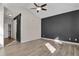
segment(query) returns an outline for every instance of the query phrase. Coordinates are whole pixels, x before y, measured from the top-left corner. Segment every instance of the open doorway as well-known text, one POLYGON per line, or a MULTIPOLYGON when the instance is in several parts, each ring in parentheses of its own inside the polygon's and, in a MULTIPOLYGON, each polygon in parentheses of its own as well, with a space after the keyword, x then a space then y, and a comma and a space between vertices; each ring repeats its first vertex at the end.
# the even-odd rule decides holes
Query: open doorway
POLYGON ((17 42, 20 42, 21 40, 21 13, 19 14, 15 17, 14 18, 13 20, 14 24, 14 40, 15 38, 17 42))
POLYGON ((12 36, 12 19, 9 20, 8 19, 6 23, 5 21, 4 28, 4 46, 8 45, 9 44, 14 41, 13 37, 12 36))
POLYGON ((12 35, 11 31, 12 33, 11 27, 12 29, 12 24, 8 23, 9 24, 5 24, 4 31, 5 29, 5 35, 4 42, 4 46, 6 46, 12 42, 15 40, 13 39, 11 33, 12 35))

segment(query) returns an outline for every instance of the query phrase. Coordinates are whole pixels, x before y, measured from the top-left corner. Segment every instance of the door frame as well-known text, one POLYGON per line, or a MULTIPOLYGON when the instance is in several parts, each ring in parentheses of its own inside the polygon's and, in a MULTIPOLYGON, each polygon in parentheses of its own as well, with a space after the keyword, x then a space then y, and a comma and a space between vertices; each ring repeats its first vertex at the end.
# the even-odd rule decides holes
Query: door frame
POLYGON ((15 17, 13 18, 13 22, 15 19, 17 23, 16 24, 16 28, 17 26, 16 31, 16 38, 17 42, 21 42, 21 13, 19 14, 15 17))

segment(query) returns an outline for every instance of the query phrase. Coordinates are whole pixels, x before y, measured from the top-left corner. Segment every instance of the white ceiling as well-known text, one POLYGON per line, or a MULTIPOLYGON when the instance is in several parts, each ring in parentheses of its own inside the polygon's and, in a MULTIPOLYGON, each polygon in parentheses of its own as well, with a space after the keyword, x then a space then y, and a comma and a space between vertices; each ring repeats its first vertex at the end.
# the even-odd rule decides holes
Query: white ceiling
MULTIPOLYGON (((30 3, 8 3, 3 5, 7 6, 11 6, 9 7, 13 6, 13 7, 15 6, 19 7, 20 6, 26 8, 28 10, 30 10, 28 11, 34 14, 34 15, 39 17, 42 18, 43 18, 55 15, 67 12, 75 10, 78 10, 79 8, 79 3, 47 3, 47 7, 44 8, 47 8, 47 11, 41 11, 38 13, 35 11, 37 10, 29 9, 35 7, 34 4, 30 3)), ((44 3, 39 3, 39 5, 43 4, 44 3)))

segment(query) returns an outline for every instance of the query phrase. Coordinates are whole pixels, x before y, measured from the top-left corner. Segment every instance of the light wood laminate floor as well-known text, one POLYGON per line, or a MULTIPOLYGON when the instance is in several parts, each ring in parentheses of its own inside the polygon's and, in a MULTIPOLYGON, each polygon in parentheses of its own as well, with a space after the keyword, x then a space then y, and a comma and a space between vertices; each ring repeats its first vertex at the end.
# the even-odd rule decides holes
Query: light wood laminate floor
POLYGON ((0 55, 5 56, 3 55, 8 56, 79 56, 79 46, 78 45, 66 44, 67 43, 60 44, 56 44, 55 42, 42 39, 38 39, 36 40, 35 40, 24 43, 21 44, 21 43, 12 44, 3 48, 0 48, 0 55), (56 51, 53 53, 51 53, 45 45, 47 43, 49 43, 56 48, 56 51))
POLYGON ((15 40, 13 38, 9 39, 10 38, 5 38, 4 40, 4 44, 5 46, 12 42, 13 41, 15 40))

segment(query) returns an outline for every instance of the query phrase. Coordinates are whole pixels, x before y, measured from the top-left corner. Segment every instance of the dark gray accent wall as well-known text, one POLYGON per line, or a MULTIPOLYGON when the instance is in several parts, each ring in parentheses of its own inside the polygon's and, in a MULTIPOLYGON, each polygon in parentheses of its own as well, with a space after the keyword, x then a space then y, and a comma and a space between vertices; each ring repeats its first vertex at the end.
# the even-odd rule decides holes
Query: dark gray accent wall
POLYGON ((42 32, 41 36, 47 38, 53 38, 51 39, 58 37, 59 37, 59 39, 64 41, 78 42, 79 42, 79 15, 79 10, 75 10, 77 11, 73 11, 61 14, 49 17, 45 18, 44 17, 41 21, 41 28, 42 26, 41 30, 42 32), (78 40, 76 41, 75 40, 76 37, 78 40), (71 40, 68 39, 71 38, 71 40))

